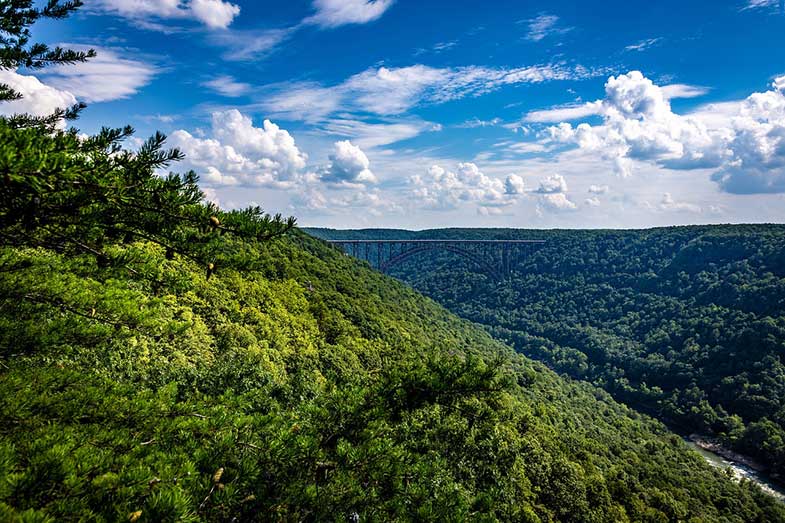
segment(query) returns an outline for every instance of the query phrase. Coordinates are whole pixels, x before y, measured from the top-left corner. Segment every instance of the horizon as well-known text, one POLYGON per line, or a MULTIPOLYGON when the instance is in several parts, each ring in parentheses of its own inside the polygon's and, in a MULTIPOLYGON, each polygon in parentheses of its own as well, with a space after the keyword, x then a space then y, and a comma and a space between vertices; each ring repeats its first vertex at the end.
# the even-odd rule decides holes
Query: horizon
POLYGON ((456 227, 452 226, 418 229, 412 229, 396 227, 339 228, 333 227, 309 226, 297 226, 304 230, 325 230, 355 232, 378 231, 397 231, 419 233, 434 231, 457 230, 508 230, 533 231, 643 231, 672 228, 719 227, 742 227, 749 226, 760 227, 785 226, 785 223, 765 222, 754 223, 750 222, 743 222, 729 223, 709 223, 679 224, 638 228, 588 227, 551 227, 547 228, 517 227, 456 227))
POLYGON ((785 44, 785 7, 780 0, 730 0, 726 2, 609 2, 574 5, 568 1, 520 3, 505 0, 481 9, 479 2, 417 4, 403 0, 319 0, 260 4, 235 0, 206 0, 197 4, 96 0, 67 20, 36 23, 34 35, 45 43, 97 49, 98 56, 90 62, 41 70, 2 71, 2 79, 26 96, 3 106, 4 115, 24 111, 40 115, 77 100, 89 103, 76 126, 90 134, 104 126, 134 125, 138 134, 127 144, 132 148, 160 128, 187 155, 172 171, 196 170, 207 198, 228 209, 259 205, 269 212, 296 216, 304 227, 432 229, 456 225, 503 228, 637 229, 681 225, 785 222, 785 44))

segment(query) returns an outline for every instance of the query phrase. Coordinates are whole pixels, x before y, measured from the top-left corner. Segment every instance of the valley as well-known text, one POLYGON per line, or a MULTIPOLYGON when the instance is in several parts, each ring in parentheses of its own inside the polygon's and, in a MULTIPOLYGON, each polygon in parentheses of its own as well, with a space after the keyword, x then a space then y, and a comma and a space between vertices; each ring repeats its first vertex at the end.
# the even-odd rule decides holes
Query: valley
POLYGON ((477 263, 447 251, 404 259, 388 271, 459 315, 484 326, 489 333, 527 355, 572 378, 584 380, 608 390, 616 399, 679 428, 683 436, 695 432, 716 436, 725 446, 762 462, 777 482, 785 472, 785 312, 785 228, 775 225, 681 227, 632 231, 548 231, 501 229, 449 229, 426 231, 369 230, 351 231, 311 230, 325 239, 452 239, 501 240, 544 239, 546 243, 521 258, 501 284, 477 263))

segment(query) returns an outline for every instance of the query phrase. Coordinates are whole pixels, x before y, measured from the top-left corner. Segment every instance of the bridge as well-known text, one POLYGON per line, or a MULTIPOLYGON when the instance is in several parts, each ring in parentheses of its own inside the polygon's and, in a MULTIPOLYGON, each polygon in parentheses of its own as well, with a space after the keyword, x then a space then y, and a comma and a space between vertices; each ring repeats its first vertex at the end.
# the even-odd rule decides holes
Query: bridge
POLYGON ((327 241, 347 254, 366 261, 373 267, 385 273, 393 266, 411 257, 431 251, 445 251, 454 253, 470 261, 496 280, 503 280, 510 273, 511 269, 521 258, 546 242, 545 240, 480 240, 458 239, 443 240, 437 239, 365 240, 340 239, 327 241))

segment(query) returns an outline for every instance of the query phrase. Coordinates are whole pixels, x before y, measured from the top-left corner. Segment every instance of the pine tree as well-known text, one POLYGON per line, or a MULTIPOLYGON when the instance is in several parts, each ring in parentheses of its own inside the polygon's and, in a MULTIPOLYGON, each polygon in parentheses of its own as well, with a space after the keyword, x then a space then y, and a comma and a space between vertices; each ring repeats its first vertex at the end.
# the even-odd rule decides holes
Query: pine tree
MULTIPOLYGON (((267 215, 258 206, 240 211, 224 212, 204 199, 195 173, 159 175, 160 171, 184 156, 178 149, 164 149, 165 136, 157 132, 136 151, 125 150, 121 144, 133 134, 131 126, 120 129, 105 128, 95 136, 84 138, 74 129, 57 129, 63 119, 74 119, 84 106, 79 105, 42 117, 19 115, 0 119, 0 239, 5 244, 18 247, 42 247, 63 252, 90 253, 101 267, 116 263, 131 268, 133 260, 112 258, 104 247, 112 242, 144 240, 163 246, 168 259, 178 254, 204 265, 209 276, 222 265, 242 263, 243 241, 265 241, 285 233, 295 226, 295 219, 267 215)), ((42 9, 33 8, 31 0, 12 0, 0 5, 0 67, 6 69, 43 67, 53 64, 72 64, 86 61, 95 56, 94 51, 74 51, 30 42, 30 25, 40 18, 64 18, 82 5, 78 0, 63 2, 52 0, 42 9)), ((0 102, 18 99, 23 96, 6 85, 0 85, 0 102)))
MULTIPOLYGON (((13 70, 21 67, 36 69, 51 65, 81 63, 97 55, 94 50, 78 51, 56 47, 52 49, 41 43, 30 44, 30 26, 41 18, 63 19, 82 5, 81 0, 71 0, 64 2, 57 0, 49 0, 46 6, 40 9, 33 7, 33 0, 4 0, 0 5, 0 69, 13 70)), ((15 127, 23 127, 40 126, 52 128, 63 120, 75 120, 85 105, 80 102, 69 108, 59 108, 50 115, 42 117, 21 114, 8 118, 3 118, 6 124, 15 127)), ((6 84, 0 84, 0 102, 18 100, 23 95, 6 84)))

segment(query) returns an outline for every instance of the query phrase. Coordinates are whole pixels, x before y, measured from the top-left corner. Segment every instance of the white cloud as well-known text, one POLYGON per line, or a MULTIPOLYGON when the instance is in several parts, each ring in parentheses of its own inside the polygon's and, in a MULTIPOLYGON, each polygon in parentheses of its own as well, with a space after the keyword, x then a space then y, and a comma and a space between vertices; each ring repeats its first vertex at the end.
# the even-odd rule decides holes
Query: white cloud
POLYGON ((322 181, 333 184, 349 186, 355 186, 365 184, 374 184, 379 181, 370 169, 370 161, 361 149, 349 141, 345 140, 334 143, 334 152, 329 157, 330 163, 320 171, 322 181))
MULTIPOLYGON (((440 125, 410 117, 405 119, 399 118, 416 106, 432 105, 490 92, 506 85, 573 79, 593 76, 598 73, 579 66, 572 67, 561 64, 535 66, 512 69, 479 67, 437 68, 417 64, 400 68, 371 68, 350 77, 337 85, 325 86, 311 82, 287 83, 277 85, 264 95, 256 107, 266 114, 278 119, 303 121, 331 134, 336 134, 352 139, 356 144, 370 148, 412 138, 420 133, 441 130, 440 125)), ((466 126, 497 125, 501 120, 494 119, 489 121, 469 121, 466 126)))
POLYGON ((166 29, 162 27, 158 27, 155 23, 148 23, 149 19, 158 20, 176 19, 181 20, 191 20, 199 22, 211 29, 224 29, 230 25, 234 19, 240 12, 240 6, 221 0, 192 0, 188 1, 178 0, 96 0, 90 7, 117 15, 135 22, 143 23, 144 27, 166 29))
POLYGON ((578 206, 567 197, 568 188, 566 180, 561 174, 554 174, 540 180, 539 186, 534 192, 537 196, 540 210, 544 210, 554 212, 576 210, 578 206))
MULTIPOLYGON (((45 70, 42 76, 48 84, 58 89, 67 91, 73 94, 80 100, 87 102, 102 102, 127 98, 135 94, 143 87, 151 82, 157 71, 155 66, 136 60, 120 57, 115 49, 93 47, 98 55, 84 63, 54 66, 45 70)), ((76 50, 88 50, 89 46, 70 44, 59 44, 64 47, 76 50)))
POLYGON ((356 105, 365 111, 381 115, 388 115, 401 114, 416 104, 419 99, 429 96, 428 89, 433 86, 449 84, 450 80, 448 71, 421 65, 391 69, 384 67, 367 70, 350 78, 342 87, 351 94, 356 105))
POLYGON ((355 144, 362 148, 373 148, 397 142, 415 137, 424 132, 439 131, 440 127, 436 124, 419 120, 391 121, 383 121, 379 123, 371 123, 349 118, 334 118, 324 122, 319 128, 328 134, 351 138, 355 144))
POLYGON ((536 192, 540 194, 547 194, 566 193, 568 189, 566 180, 561 174, 554 174, 541 180, 539 187, 536 192))
POLYGON ((610 189, 608 185, 590 185, 588 189, 589 193, 597 195, 604 194, 608 193, 610 189))
POLYGON ((668 99, 689 98, 701 97, 709 92, 708 88, 700 86, 695 86, 684 84, 671 84, 660 87, 664 97, 668 99))
MULTIPOLYGON (((498 178, 486 176, 474 163, 459 163, 456 172, 449 171, 438 165, 431 166, 424 175, 416 175, 409 178, 409 185, 412 196, 428 209, 435 210, 450 210, 458 208, 462 204, 468 204, 475 205, 479 208, 502 208, 513 204, 524 191, 524 184, 522 178, 517 175, 510 175, 503 181, 498 178)), ((483 211, 487 213, 493 211, 483 211)))
POLYGON ((592 197, 585 199, 584 203, 588 206, 593 207, 598 207, 601 205, 601 201, 596 197, 592 197))
POLYGON ((190 10, 195 18, 211 28, 224 28, 228 27, 240 12, 240 7, 234 4, 220 0, 191 0, 189 6, 190 10))
POLYGON ((703 209, 699 206, 691 203, 679 201, 675 201, 670 193, 665 192, 659 206, 660 210, 669 211, 685 212, 696 213, 700 213, 703 209))
POLYGON ((542 143, 533 141, 521 142, 504 141, 493 145, 496 147, 502 147, 506 151, 513 154, 538 154, 550 151, 550 147, 542 143))
POLYGON ((524 122, 533 123, 545 123, 566 121, 570 121, 583 118, 601 113, 601 101, 596 102, 589 102, 581 104, 571 104, 559 106, 544 110, 537 110, 527 113, 523 120, 524 122))
POLYGON ((454 40, 453 41, 441 42, 436 43, 433 47, 433 51, 438 54, 443 51, 451 49, 457 46, 459 41, 454 40))
MULTIPOLYGON (((616 170, 624 176, 630 175, 635 162, 647 162, 671 169, 715 169, 712 178, 727 192, 744 194, 785 192, 785 78, 775 78, 769 91, 754 93, 742 101, 708 105, 683 116, 672 112, 666 91, 635 70, 627 74, 609 78, 606 84, 606 95, 601 104, 602 125, 592 126, 583 122, 575 127, 566 122, 548 129, 547 138, 555 142, 575 144, 582 149, 595 152, 614 163, 616 170)), ((684 95, 684 88, 672 89, 684 95)))
POLYGON ((317 25, 324 28, 333 28, 349 24, 364 24, 378 19, 394 4, 394 0, 314 0, 313 7, 317 10, 314 15, 305 19, 304 23, 317 25))
POLYGON ((559 16, 544 13, 532 19, 526 21, 528 25, 528 32, 526 38, 532 41, 538 42, 551 35, 558 34, 563 34, 573 29, 570 27, 558 27, 559 16))
POLYGON ((343 191, 333 194, 328 194, 317 188, 309 187, 292 197, 291 208, 296 214, 305 211, 320 215, 351 214, 353 223, 368 216, 378 218, 402 213, 403 207, 392 201, 378 189, 366 189, 354 191, 343 191), (357 209, 363 209, 362 217, 357 216, 357 209))
POLYGON ((8 69, 0 69, 0 83, 5 84, 22 95, 22 99, 0 103, 0 115, 9 116, 16 114, 27 114, 35 116, 47 116, 53 113, 58 108, 65 109, 77 103, 77 99, 72 93, 43 84, 36 76, 21 75, 8 69))
POLYGON ((596 76, 598 72, 579 66, 568 66, 564 64, 540 65, 516 68, 492 68, 476 66, 449 68, 436 68, 418 64, 410 66, 397 68, 380 67, 368 69, 349 78, 342 83, 328 87, 312 83, 283 84, 262 103, 265 110, 274 115, 311 121, 318 121, 335 112, 350 111, 386 116, 401 114, 418 105, 437 104, 472 96, 477 96, 491 92, 507 85, 581 79, 596 76))
POLYGON ((211 32, 208 37, 211 42, 227 49, 222 55, 224 60, 246 62, 260 59, 269 54, 278 46, 294 33, 295 28, 285 28, 283 29, 248 30, 231 30, 211 32))
POLYGON ((606 84, 606 95, 599 107, 604 121, 603 125, 593 126, 584 123, 574 127, 565 122, 548 130, 552 140, 576 144, 582 148, 598 152, 604 157, 613 161, 619 173, 629 175, 633 160, 653 161, 672 168, 693 168, 718 166, 728 154, 723 140, 728 134, 720 130, 710 129, 699 119, 681 116, 672 112, 669 101, 663 90, 636 70, 627 74, 609 78, 606 84))
POLYGON ((501 118, 496 117, 489 120, 481 120, 475 117, 471 119, 466 121, 460 124, 455 127, 462 128, 480 128, 491 127, 496 126, 502 123, 501 118))
MULTIPOLYGON (((603 114, 604 108, 603 100, 590 102, 560 105, 547 109, 531 111, 524 116, 523 122, 530 123, 548 123, 573 121, 591 116, 603 114)), ((682 84, 671 84, 659 88, 663 97, 667 100, 679 98, 693 98, 705 95, 709 90, 705 87, 682 84)))
POLYGON ((773 192, 780 193, 785 192, 785 93, 781 87, 785 81, 785 76, 775 79, 772 85, 774 89, 763 93, 753 93, 741 105, 739 114, 732 120, 735 134, 729 145, 734 154, 713 177, 724 190, 734 193, 747 194, 773 192))
POLYGON ((781 93, 785 93, 785 75, 784 75, 774 79, 772 85, 773 86, 775 90, 779 91, 781 93))
POLYGON ((330 115, 340 110, 344 94, 337 88, 326 88, 314 83, 298 83, 285 85, 276 93, 265 97, 261 105, 267 112, 279 117, 291 120, 301 120, 311 123, 318 123, 330 115))
POLYGON ((224 96, 231 97, 238 97, 249 93, 251 89, 251 84, 236 81, 233 77, 226 75, 220 75, 208 81, 203 82, 202 85, 209 88, 218 93, 224 96))
POLYGON ((780 0, 747 0, 747 3, 741 9, 742 11, 752 9, 768 8, 775 7, 781 5, 780 0))
POLYGON ((635 44, 630 45, 625 47, 625 51, 643 51, 659 43, 663 39, 660 37, 656 38, 651 38, 642 40, 635 44))
POLYGON ((571 211, 577 209, 577 205, 569 199, 566 194, 559 192, 561 193, 545 194, 540 195, 539 200, 541 208, 551 211, 571 211))
POLYGON ((203 183, 209 186, 221 186, 230 185, 284 187, 296 183, 301 176, 306 165, 307 156, 299 150, 290 134, 268 120, 264 120, 262 128, 254 127, 250 118, 233 109, 226 111, 212 113, 211 138, 198 138, 184 130, 176 130, 170 137, 171 145, 180 148, 185 154, 184 167, 194 169, 201 177, 203 183))
POLYGON ((525 184, 523 179, 520 175, 512 174, 507 176, 505 180, 505 193, 511 195, 517 195, 525 193, 525 184))

